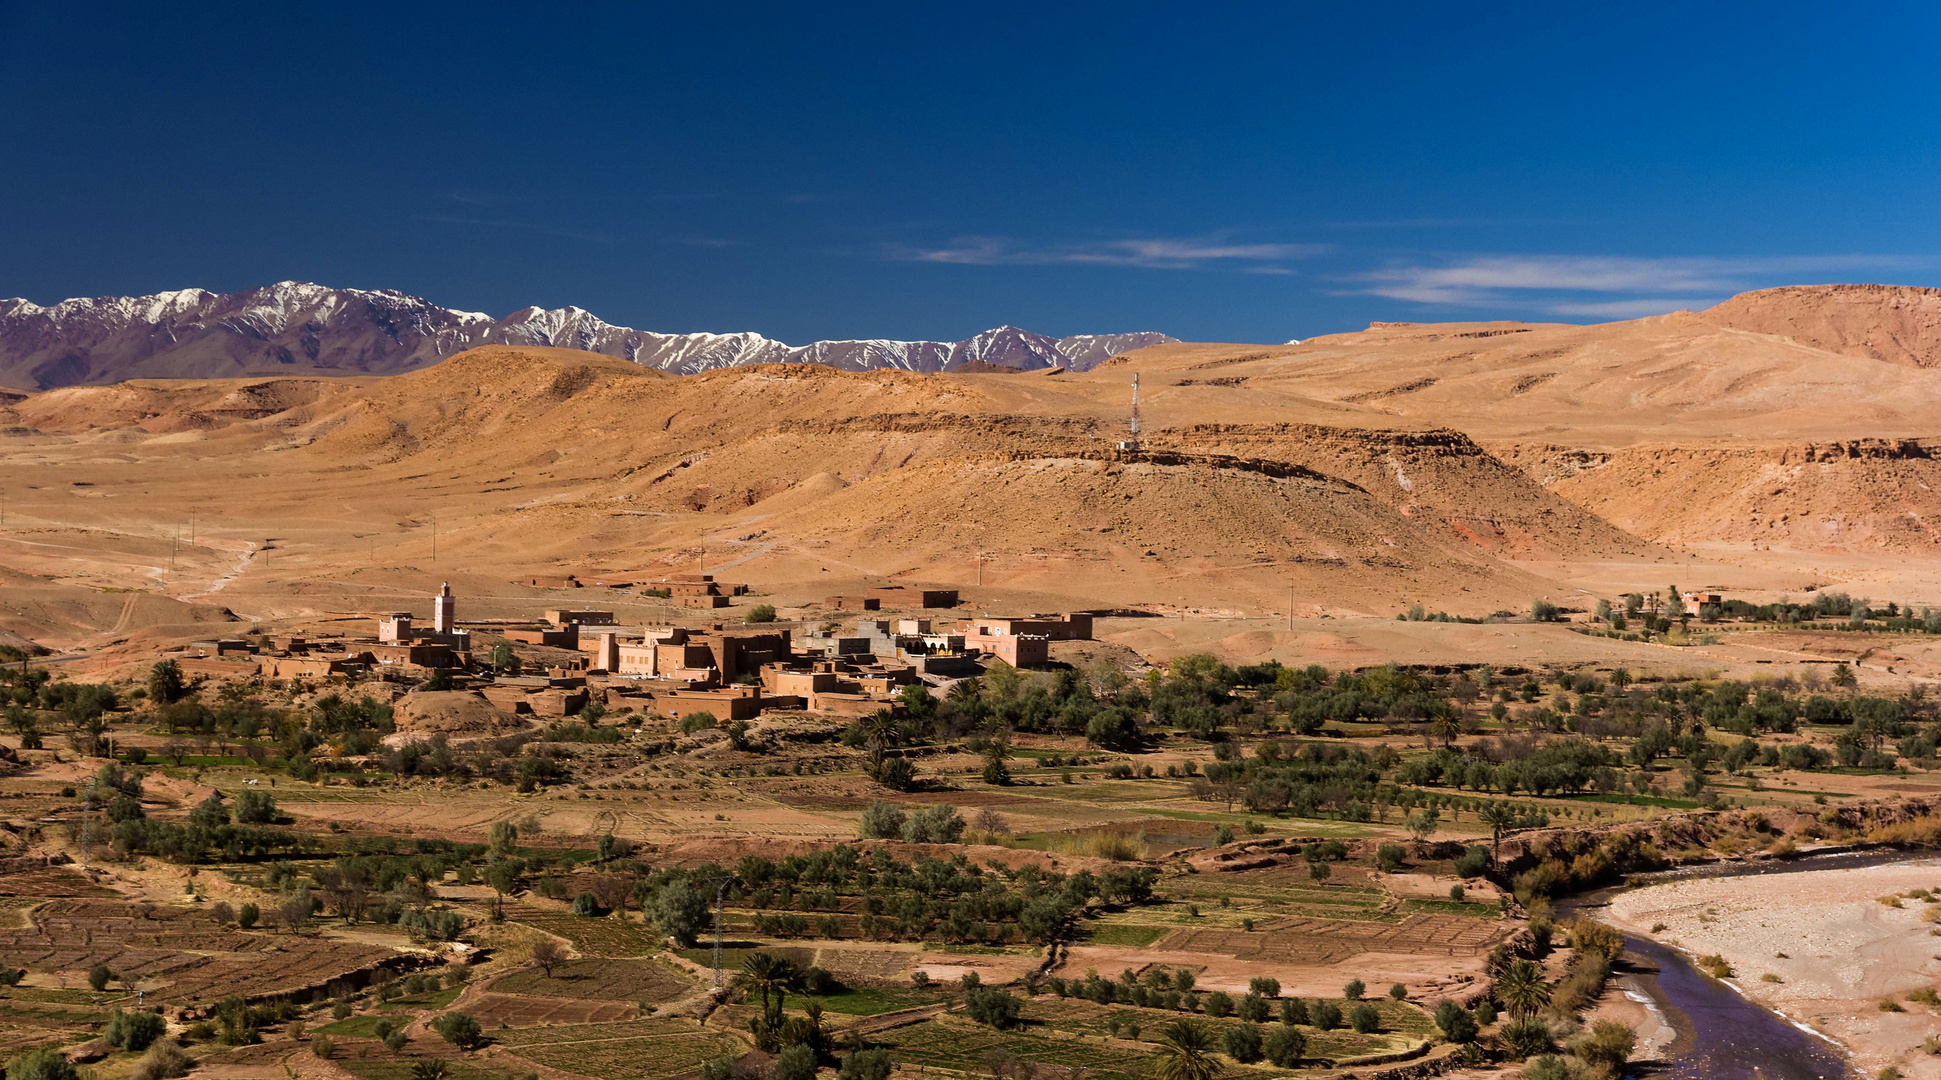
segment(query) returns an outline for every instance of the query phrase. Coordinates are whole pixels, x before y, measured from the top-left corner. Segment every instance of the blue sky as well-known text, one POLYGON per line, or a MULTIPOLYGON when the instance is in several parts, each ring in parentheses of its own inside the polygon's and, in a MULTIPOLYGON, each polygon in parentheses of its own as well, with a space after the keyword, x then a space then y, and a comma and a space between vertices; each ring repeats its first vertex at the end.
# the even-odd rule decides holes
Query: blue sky
POLYGON ((840 337, 956 338, 1004 322, 1054 334, 1155 329, 1193 340, 1277 341, 1364 326, 1370 319, 1518 318, 1593 322, 1708 304, 1745 288, 1829 280, 1941 285, 1941 85, 1934 58, 1938 5, 1148 5, 202 5, 0 3, 0 294, 39 301, 197 286, 225 291, 285 279, 414 292, 443 304, 500 315, 527 304, 583 306, 614 323, 667 331, 754 330, 791 342, 840 337))

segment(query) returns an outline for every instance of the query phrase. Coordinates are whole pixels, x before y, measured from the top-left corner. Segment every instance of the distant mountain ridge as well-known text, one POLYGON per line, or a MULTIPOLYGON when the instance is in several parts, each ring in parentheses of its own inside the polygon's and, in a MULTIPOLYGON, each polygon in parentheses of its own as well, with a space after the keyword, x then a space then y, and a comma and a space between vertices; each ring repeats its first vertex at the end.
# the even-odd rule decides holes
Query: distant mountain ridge
POLYGON ((388 375, 425 367, 466 349, 489 344, 558 346, 602 353, 679 375, 755 363, 810 362, 851 370, 890 368, 926 372, 949 370, 971 361, 1026 370, 1060 367, 1084 371, 1118 353, 1178 339, 1154 332, 1049 337, 1005 325, 957 342, 876 340, 822 341, 795 347, 751 332, 664 334, 611 325, 580 308, 526 308, 501 318, 446 308, 398 291, 345 289, 288 281, 225 295, 194 288, 140 297, 80 298, 45 307, 22 299, 0 299, 0 384, 36 390, 139 378, 205 378, 304 373, 388 375))

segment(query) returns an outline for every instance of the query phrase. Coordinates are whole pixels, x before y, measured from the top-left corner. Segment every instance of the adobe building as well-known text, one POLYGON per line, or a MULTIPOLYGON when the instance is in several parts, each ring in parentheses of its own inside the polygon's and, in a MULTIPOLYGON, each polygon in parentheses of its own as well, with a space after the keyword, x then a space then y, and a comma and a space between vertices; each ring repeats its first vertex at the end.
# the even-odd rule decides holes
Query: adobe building
POLYGON ((1092 640, 1093 616, 1088 612, 1074 612, 1059 618, 1036 616, 1027 618, 985 617, 966 618, 959 621, 958 630, 974 648, 979 639, 1018 635, 1040 636, 1053 641, 1078 640, 1092 640))
POLYGON ((448 583, 442 583, 440 590, 433 598, 432 628, 428 630, 414 625, 413 616, 408 612, 389 612, 378 617, 378 643, 388 645, 436 644, 461 654, 470 652, 470 632, 457 628, 455 620, 455 599, 448 583))
POLYGON ((597 626, 611 626, 616 624, 615 614, 611 611, 589 610, 550 609, 544 612, 544 620, 557 629, 563 629, 570 625, 597 626))
POLYGON ((1685 614, 1695 618, 1701 616, 1703 606, 1708 605, 1718 607, 1723 604, 1724 598, 1722 594, 1715 592, 1696 592, 1686 594, 1683 598, 1685 614))
POLYGON ((757 677, 765 664, 784 662, 791 657, 789 630, 746 633, 727 632, 718 626, 710 631, 671 627, 649 630, 639 644, 616 643, 613 650, 614 667, 607 669, 622 676, 670 678, 706 685, 726 685, 746 677, 757 677))
POLYGON ((958 591, 942 589, 911 589, 900 586, 884 586, 868 590, 864 597, 878 601, 878 607, 885 605, 892 607, 948 608, 956 606, 958 602, 958 591))
POLYGON ((669 601, 677 606, 706 609, 730 607, 730 597, 748 591, 745 585, 716 582, 712 574, 679 574, 662 577, 657 584, 669 591, 669 601))

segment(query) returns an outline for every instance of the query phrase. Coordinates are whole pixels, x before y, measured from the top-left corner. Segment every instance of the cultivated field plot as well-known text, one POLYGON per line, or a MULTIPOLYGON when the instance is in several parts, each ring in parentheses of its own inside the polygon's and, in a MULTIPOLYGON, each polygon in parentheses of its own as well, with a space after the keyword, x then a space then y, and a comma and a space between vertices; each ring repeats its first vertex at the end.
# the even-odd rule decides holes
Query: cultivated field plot
POLYGON ((840 979, 878 980, 893 979, 899 976, 918 955, 915 950, 901 949, 876 949, 824 948, 817 951, 815 964, 834 974, 840 979))
POLYGON ((595 918, 576 916, 567 911, 543 908, 528 904, 508 904, 505 909, 507 919, 568 940, 576 952, 588 957, 645 957, 664 950, 664 939, 638 924, 611 918, 595 918))
POLYGON ((1170 931, 1159 940, 1157 947, 1172 952, 1196 952, 1230 956, 1243 961, 1332 964, 1366 952, 1405 953, 1460 957, 1482 955, 1507 934, 1506 924, 1455 915, 1408 915, 1393 923, 1297 918, 1278 919, 1259 925, 1253 932, 1216 928, 1186 928, 1170 931))
POLYGON ((593 1024, 503 1029, 494 1036, 509 1051, 534 1063, 604 1080, 647 1080, 689 1071, 708 1061, 745 1052, 747 1045, 729 1033, 704 1028, 688 1020, 644 1020, 620 1024, 593 1024))
POLYGON ((550 977, 539 971, 524 970, 516 971, 493 982, 488 989, 494 993, 573 999, 592 999, 659 1004, 680 999, 698 991, 700 984, 670 964, 656 960, 605 959, 601 960, 572 960, 558 966, 550 977))
POLYGON ((158 1001, 212 1001, 229 996, 259 997, 323 986, 332 980, 370 966, 393 954, 386 949, 358 943, 227 930, 200 913, 160 905, 87 898, 55 899, 29 913, 31 925, 25 929, 0 930, 0 964, 56 975, 81 973, 96 964, 105 964, 121 977, 143 984, 158 1001))
POLYGON ((465 1010, 487 1028, 507 1027, 514 1028, 545 1025, 610 1023, 634 1019, 639 1012, 635 1006, 624 1001, 581 999, 498 993, 485 993, 465 1010))
MULTIPOLYGON (((1343 1028, 1325 1031, 1305 1025, 1298 1028, 1308 1039, 1307 1060, 1337 1062, 1413 1049, 1433 1033, 1433 1020, 1410 1004, 1390 1000, 1370 1001, 1383 1018, 1379 1032, 1362 1034, 1343 1028)), ((1185 1014, 1165 1010, 1117 1005, 1103 1005, 1077 998, 1062 999, 1042 994, 1030 1000, 1021 1013, 1026 1022, 1077 1034, 1105 1037, 1113 1036, 1112 1020, 1120 1021, 1119 1039, 1131 1039, 1125 1024, 1136 1023, 1140 1028, 1139 1041, 1156 1042, 1166 1026, 1185 1014)), ((1194 1017, 1213 1029, 1217 1037, 1243 1022, 1233 1017, 1215 1019, 1201 1014, 1194 1017)), ((1263 1035, 1272 1031, 1275 1022, 1260 1025, 1263 1035)), ((1335 1001, 1345 1014, 1351 1002, 1335 1001)), ((1273 1015, 1278 1015, 1278 1003, 1273 1003, 1273 1015)))
POLYGON ((1095 1041, 1058 1037, 1031 1030, 1003 1032, 956 1017, 942 1016, 879 1034, 875 1039, 890 1048, 902 1065, 949 1069, 969 1073, 987 1072, 986 1053, 1001 1053, 1043 1068, 1083 1069, 1095 1080, 1147 1080, 1151 1071, 1150 1054, 1095 1041))
POLYGON ((55 865, 35 868, 11 870, 0 874, 0 895, 19 897, 50 898, 73 897, 114 897, 118 895, 114 891, 95 884, 77 869, 69 866, 55 865))
MULTIPOLYGON (((336 1065, 365 1080, 414 1080, 413 1070, 418 1061, 410 1058, 351 1058, 337 1061, 336 1065)), ((461 1061, 446 1060, 448 1080, 511 1080, 515 1073, 501 1069, 486 1069, 461 1061)))

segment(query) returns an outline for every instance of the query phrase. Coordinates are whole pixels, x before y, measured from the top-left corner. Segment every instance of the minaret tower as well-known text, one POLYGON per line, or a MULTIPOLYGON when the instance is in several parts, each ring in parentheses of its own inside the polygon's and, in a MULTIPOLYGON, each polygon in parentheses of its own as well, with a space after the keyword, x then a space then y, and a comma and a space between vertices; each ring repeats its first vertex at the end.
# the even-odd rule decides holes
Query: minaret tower
POLYGON ((455 601, 448 582, 442 584, 440 592, 434 599, 433 623, 434 632, 440 634, 452 634, 455 630, 455 601))

